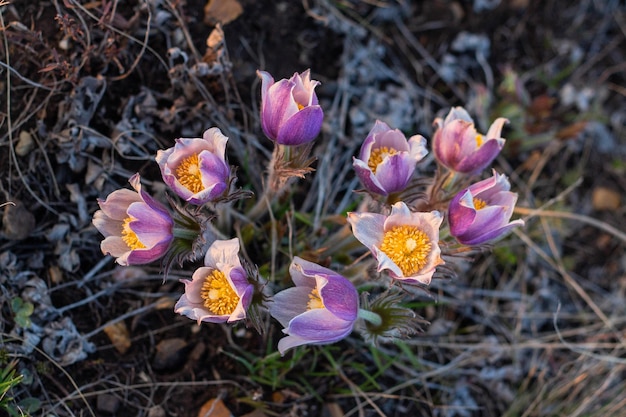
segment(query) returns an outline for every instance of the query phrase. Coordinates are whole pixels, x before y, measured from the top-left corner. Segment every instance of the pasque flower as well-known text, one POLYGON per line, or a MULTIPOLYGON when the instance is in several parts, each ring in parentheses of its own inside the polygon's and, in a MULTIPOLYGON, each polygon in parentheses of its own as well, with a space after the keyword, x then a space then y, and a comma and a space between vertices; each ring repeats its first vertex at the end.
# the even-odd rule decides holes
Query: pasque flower
POLYGON ((157 151, 156 161, 160 168, 164 182, 179 196, 191 204, 200 205, 218 198, 227 190, 230 172, 230 168, 225 159, 225 150, 228 139, 219 129, 214 127, 205 131, 202 138, 181 138, 177 139, 174 147, 157 151))
POLYGON ((426 139, 419 135, 412 136, 408 141, 403 133, 397 129, 392 130, 386 123, 377 120, 362 145, 358 158, 354 158, 353 166, 357 175, 367 190, 376 194, 385 195, 401 191, 406 187, 415 169, 416 163, 422 159, 428 152, 426 148, 426 139))
POLYGON ((500 137, 503 126, 508 122, 505 118, 497 118, 484 136, 476 131, 473 120, 463 107, 456 107, 451 109, 444 121, 440 118, 435 119, 436 130, 432 139, 434 152, 437 159, 441 164, 454 171, 467 174, 475 174, 480 172, 488 166, 496 157, 504 146, 505 140, 500 137))
POLYGON ((278 349, 282 356, 288 349, 305 344, 327 344, 341 340, 350 334, 357 319, 359 304, 358 294, 352 283, 344 277, 333 271, 295 256, 289 269, 292 279, 296 286, 277 293, 269 306, 270 314, 280 322, 284 328, 283 332, 288 335, 280 340, 278 344, 278 349))
POLYGON ((175 305, 175 312, 197 321, 199 325, 202 321, 214 323, 234 322, 245 318, 247 309, 251 303, 254 287, 248 280, 247 275, 240 262, 238 255, 240 248, 238 238, 228 240, 217 240, 209 248, 205 256, 204 266, 197 269, 192 276, 192 280, 181 280, 185 285, 185 292, 175 305))
POLYGON ((411 212, 404 202, 397 202, 392 207, 391 214, 387 216, 382 214, 374 213, 360 213, 354 212, 348 213, 348 221, 352 226, 354 236, 364 245, 368 247, 378 262, 378 271, 387 270, 391 277, 409 283, 429 284, 437 266, 444 263, 440 256, 441 251, 438 244, 439 238, 439 228, 443 219, 439 211, 425 212, 411 212))
POLYGON ((267 137, 282 145, 294 146, 307 143, 313 140, 320 132, 323 120, 323 113, 314 90, 320 82, 310 79, 310 70, 306 70, 301 74, 296 73, 289 79, 285 79, 275 82, 272 76, 264 71, 256 71, 262 82, 261 93, 261 110, 260 115, 263 130, 267 137))
POLYGON ((517 194, 509 191, 511 185, 504 174, 498 174, 494 169, 492 177, 478 182, 461 191, 451 200, 448 210, 448 219, 451 235, 455 237, 460 243, 468 245, 477 245, 501 237, 513 228, 525 224, 521 219, 509 222, 517 200, 517 194))
POLYGON ((102 252, 116 257, 117 263, 124 266, 150 263, 162 257, 168 249, 173 238, 173 227, 174 223, 167 209, 143 191, 141 187, 139 174, 135 174, 128 180, 135 191, 122 189, 112 192, 104 201, 99 199, 98 203, 101 209, 95 213, 92 221, 94 225, 106 238, 100 243, 102 252))

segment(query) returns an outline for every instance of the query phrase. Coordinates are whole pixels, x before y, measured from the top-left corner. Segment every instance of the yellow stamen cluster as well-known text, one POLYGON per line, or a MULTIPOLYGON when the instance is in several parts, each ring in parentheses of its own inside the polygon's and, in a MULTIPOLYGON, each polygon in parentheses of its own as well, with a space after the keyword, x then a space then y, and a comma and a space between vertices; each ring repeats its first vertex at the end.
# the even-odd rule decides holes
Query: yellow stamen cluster
POLYGON ((481 134, 477 134, 475 138, 475 140, 478 148, 479 147, 483 144, 483 136, 481 134))
POLYGON ((373 171, 371 172, 376 173, 378 165, 382 163, 385 157, 391 155, 398 153, 396 149, 384 146, 379 148, 372 150, 370 157, 368 161, 368 167, 373 171))
POLYGON ((480 210, 487 206, 487 202, 481 199, 475 198, 473 198, 473 201, 474 207, 476 210, 480 210))
POLYGON ((299 103, 296 103, 298 107, 298 109, 299 111, 303 109, 305 106, 306 108, 306 106, 299 103))
POLYGON ((175 170, 177 178, 181 185, 188 189, 194 194, 203 190, 204 186, 202 182, 202 178, 199 166, 199 159, 198 154, 193 154, 182 161, 175 170))
POLYGON ((216 269, 214 270, 206 277, 201 289, 201 298, 204 300, 203 305, 212 313, 218 315, 227 315, 232 314, 239 302, 240 297, 238 296, 230 285, 224 273, 216 269))
POLYGON ((384 253, 399 267, 405 276, 412 276, 419 272, 428 262, 428 256, 431 252, 432 244, 427 234, 415 226, 403 225, 405 226, 397 226, 391 229, 384 234, 380 249, 384 253))
POLYGON ((146 247, 139 239, 135 232, 130 228, 130 222, 135 219, 128 217, 123 221, 121 238, 128 246, 131 250, 142 249, 146 247))
POLYGON ((308 296, 309 297, 309 301, 307 304, 307 310, 317 309, 325 307, 318 290, 317 288, 314 288, 308 296))

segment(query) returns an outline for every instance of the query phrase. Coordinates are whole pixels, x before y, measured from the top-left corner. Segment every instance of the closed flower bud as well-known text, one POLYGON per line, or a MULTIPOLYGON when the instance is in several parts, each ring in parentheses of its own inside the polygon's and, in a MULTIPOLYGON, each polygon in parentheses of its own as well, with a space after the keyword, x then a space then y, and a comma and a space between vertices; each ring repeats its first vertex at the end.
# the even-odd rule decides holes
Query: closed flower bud
POLYGON ((262 82, 261 93, 261 120, 262 128, 266 136, 280 145, 294 146, 304 144, 312 141, 320 132, 323 121, 323 113, 314 90, 320 82, 310 79, 310 70, 306 70, 301 74, 296 73, 289 79, 285 79, 275 82, 272 76, 264 71, 256 71, 262 82))
POLYGON ((517 194, 509 191, 511 186, 505 175, 500 175, 494 169, 493 176, 472 185, 458 193, 450 202, 448 210, 448 219, 451 235, 455 237, 460 243, 468 245, 478 245, 501 237, 507 233, 513 228, 524 224, 522 219, 509 222, 517 200, 517 194))
POLYGON ((502 118, 496 119, 489 129, 486 135, 479 134, 476 130, 472 119, 463 107, 454 107, 443 121, 440 117, 435 120, 436 130, 433 137, 433 150, 438 161, 443 165, 453 171, 466 174, 475 174, 479 173, 492 163, 499 153, 504 145, 505 139, 500 137, 502 129, 508 119, 502 118))

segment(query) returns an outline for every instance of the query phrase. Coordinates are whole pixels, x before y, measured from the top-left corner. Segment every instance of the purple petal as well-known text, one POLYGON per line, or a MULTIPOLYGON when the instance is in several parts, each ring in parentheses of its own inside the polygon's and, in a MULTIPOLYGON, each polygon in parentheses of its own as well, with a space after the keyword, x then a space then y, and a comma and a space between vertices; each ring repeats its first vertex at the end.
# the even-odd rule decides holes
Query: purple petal
POLYGON ((363 161, 359 159, 353 158, 353 167, 362 184, 368 191, 385 196, 388 194, 380 183, 367 164, 363 161))
POLYGON ((289 322, 289 326, 285 330, 289 335, 298 336, 308 340, 313 343, 331 343, 340 340, 349 335, 355 322, 351 320, 347 321, 338 318, 325 308, 320 308, 307 311, 297 316, 289 322))
POLYGON ((279 129, 276 139, 277 143, 289 146, 294 146, 310 142, 318 135, 321 129, 323 121, 323 113, 322 108, 318 105, 314 105, 302 109, 283 122, 279 129))
POLYGON ((128 217, 126 211, 129 205, 133 203, 142 201, 141 196, 136 192, 126 189, 120 189, 115 191, 114 191, 103 201, 99 199, 98 203, 103 213, 107 215, 111 219, 122 221, 128 217))
POLYGON ((269 87, 265 96, 262 102, 261 118, 263 130, 270 139, 276 140, 278 136, 281 126, 287 118, 298 112, 298 107, 292 96, 292 91, 294 87, 294 83, 286 79, 282 79, 269 87))
POLYGON ((352 321, 356 320, 359 305, 358 292, 352 283, 343 276, 335 274, 336 275, 329 275, 327 283, 321 288, 319 292, 325 308, 339 318, 348 321, 352 321))
POLYGON ((469 153, 457 163, 454 169, 459 172, 471 174, 478 173, 486 168, 497 156, 500 152, 504 144, 504 139, 493 139, 486 142, 482 146, 472 153, 469 153))
POLYGON ((169 241, 165 242, 159 243, 149 249, 141 249, 131 250, 127 257, 129 265, 138 265, 150 263, 159 259, 163 256, 169 247, 169 241))
POLYGON ((283 357, 285 352, 290 349, 299 346, 310 343, 310 341, 301 337, 295 336, 288 336, 283 338, 279 341, 277 346, 278 350, 283 357))
POLYGON ((398 192, 404 190, 415 170, 415 166, 416 162, 411 158, 408 152, 405 152, 387 156, 377 168, 375 176, 380 183, 387 194, 398 192))

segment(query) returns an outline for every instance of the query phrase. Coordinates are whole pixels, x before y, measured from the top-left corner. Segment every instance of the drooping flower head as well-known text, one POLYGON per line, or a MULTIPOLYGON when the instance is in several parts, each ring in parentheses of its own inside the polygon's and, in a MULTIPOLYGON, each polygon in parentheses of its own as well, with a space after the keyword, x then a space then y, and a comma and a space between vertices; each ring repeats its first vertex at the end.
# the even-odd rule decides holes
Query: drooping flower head
POLYGON ((359 300, 357 291, 349 280, 333 271, 295 256, 289 269, 292 279, 296 286, 277 293, 269 306, 270 314, 282 324, 284 328, 283 332, 288 335, 280 340, 278 344, 278 349, 282 356, 287 349, 306 344, 312 344, 316 345, 333 343, 343 339, 351 333, 358 314, 359 300))
POLYGON ((238 255, 240 249, 238 238, 228 240, 217 240, 210 246, 205 256, 204 266, 197 269, 192 276, 192 280, 181 280, 185 285, 185 292, 175 305, 175 312, 198 322, 229 323, 247 318, 246 312, 251 302, 254 290, 254 286, 248 281, 247 275, 240 262, 238 255))
POLYGON ((202 138, 181 138, 177 139, 174 147, 157 151, 156 161, 160 168, 164 182, 179 196, 191 204, 200 205, 218 198, 227 190, 230 172, 230 168, 225 159, 225 150, 228 139, 218 128, 214 127, 205 131, 202 138))
POLYGON ((404 202, 398 202, 393 205, 390 216, 374 213, 360 213, 354 212, 348 213, 348 221, 352 226, 354 236, 364 245, 368 247, 378 262, 378 271, 387 270, 391 277, 409 283, 429 284, 437 266, 444 263, 440 256, 441 252, 439 245, 439 228, 443 219, 439 211, 425 212, 411 212, 404 202))
POLYGON ((506 140, 500 137, 503 126, 509 121, 504 118, 497 118, 484 136, 476 131, 473 120, 463 107, 456 107, 451 109, 444 121, 440 118, 435 119, 436 130, 432 139, 434 152, 437 159, 441 164, 454 171, 466 174, 477 174, 486 168, 497 157, 506 140))
POLYGON ((358 159, 354 158, 353 165, 357 175, 368 191, 385 196, 389 194, 401 191, 406 187, 415 169, 416 163, 420 161, 428 152, 426 148, 426 139, 419 135, 412 136, 408 141, 403 133, 397 129, 392 130, 386 123, 377 120, 365 140, 361 148, 358 159))
POLYGON ((122 189, 112 192, 104 201, 99 199, 98 203, 101 209, 95 213, 92 221, 94 225, 106 238, 100 243, 102 252, 116 257, 116 262, 124 266, 150 263, 162 257, 168 249, 173 238, 173 221, 167 209, 143 191, 141 187, 139 174, 135 174, 128 181, 135 190, 122 189))
POLYGON ((313 140, 320 132, 323 121, 323 112, 314 90, 320 82, 310 79, 310 69, 300 74, 296 73, 289 79, 282 79, 276 83, 270 74, 264 71, 257 71, 257 75, 261 78, 262 83, 261 90, 261 109, 260 113, 262 128, 266 136, 281 145, 293 146, 307 143, 313 140))
POLYGON ((524 225, 524 221, 520 219, 509 222, 517 200, 517 194, 509 191, 511 185, 504 174, 498 174, 494 169, 493 176, 472 185, 458 193, 450 202, 448 212, 448 220, 450 227, 450 232, 460 243, 468 245, 478 245, 501 237, 515 227, 524 225))

